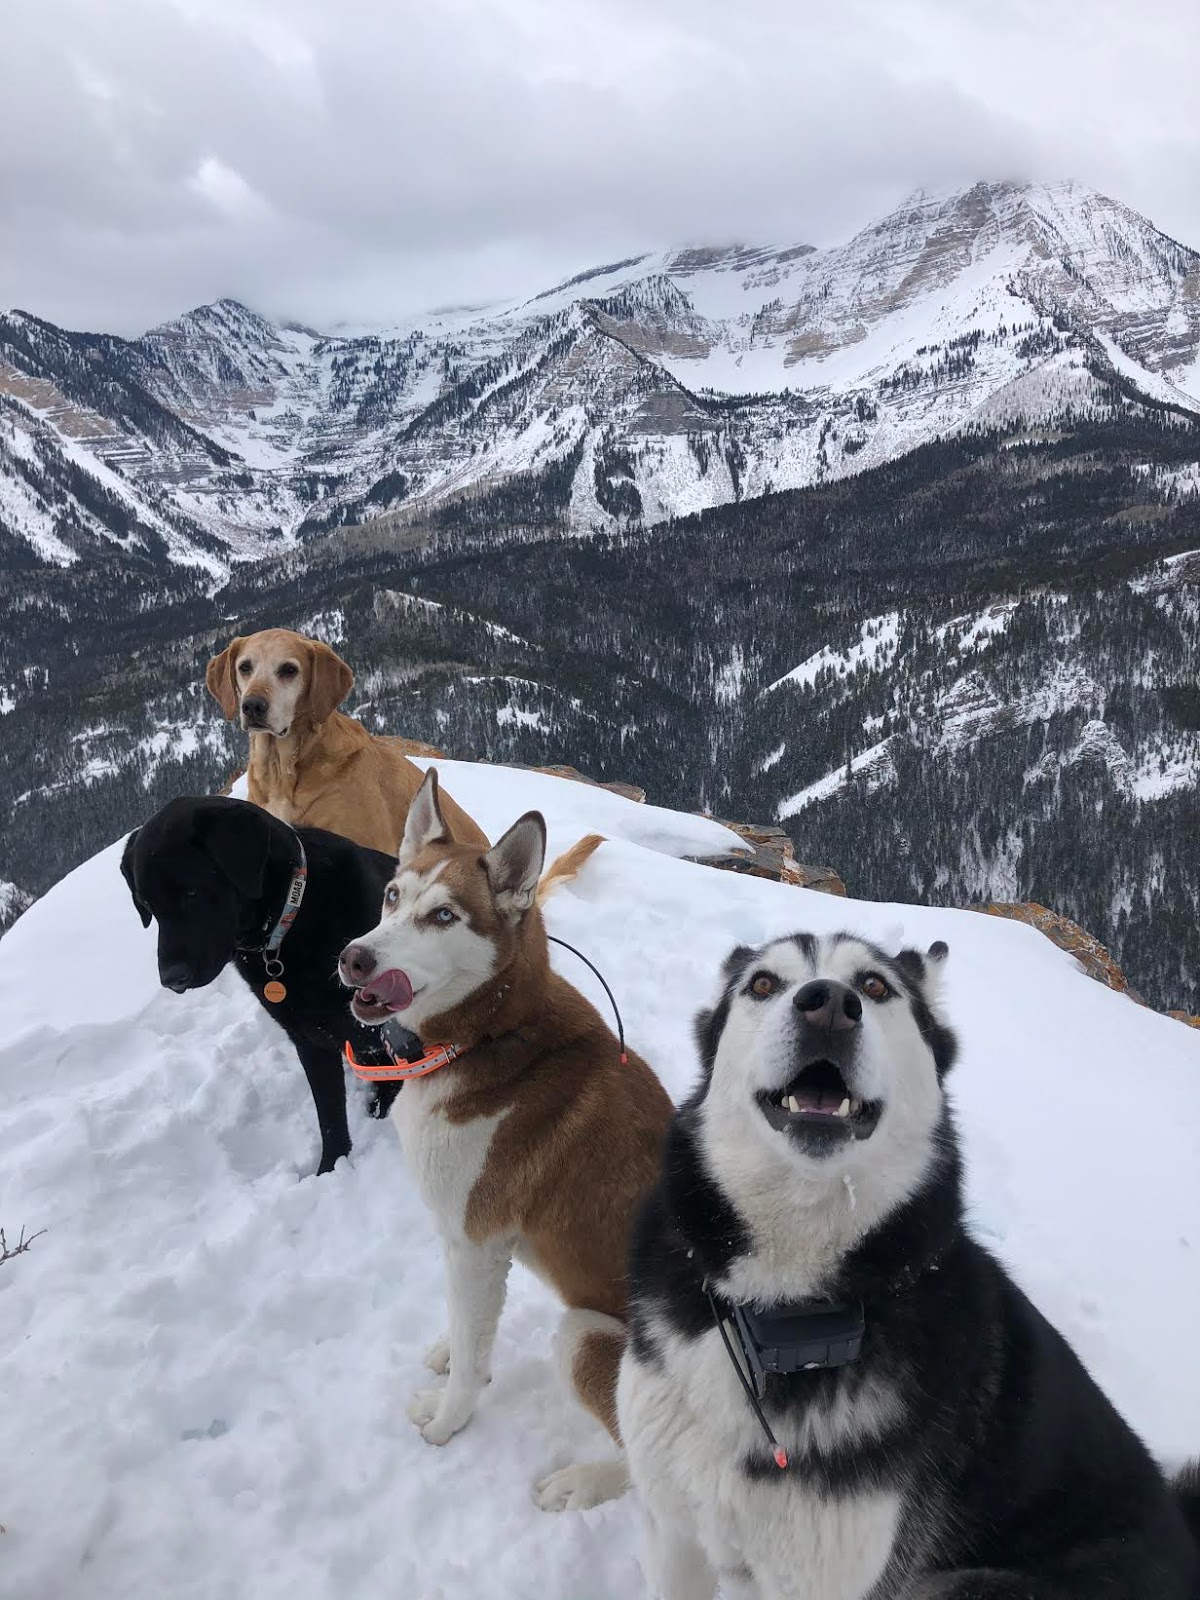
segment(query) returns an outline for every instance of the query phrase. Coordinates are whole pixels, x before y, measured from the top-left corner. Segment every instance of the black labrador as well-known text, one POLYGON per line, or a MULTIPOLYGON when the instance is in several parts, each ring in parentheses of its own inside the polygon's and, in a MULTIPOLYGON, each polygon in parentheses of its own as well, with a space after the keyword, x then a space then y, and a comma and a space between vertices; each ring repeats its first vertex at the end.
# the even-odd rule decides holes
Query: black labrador
MULTIPOLYGON (((288 1034, 303 1066, 315 1105, 323 1145, 318 1173, 325 1173, 352 1148, 347 1119, 343 1044, 348 1040, 360 1062, 381 1061, 381 1031, 360 1026, 348 1009, 349 994, 338 978, 338 956, 346 944, 378 921, 384 889, 395 871, 395 858, 318 828, 292 828, 250 802, 216 797, 174 799, 128 837, 120 866, 145 927, 157 920, 160 983, 178 993, 210 984, 231 960, 272 1019, 288 1034), (308 868, 301 901, 277 951, 284 997, 272 1004, 264 952, 286 909, 300 857, 299 840, 308 868)), ((381 1083, 371 1110, 383 1117, 399 1086, 381 1083)), ((416 1040, 400 1031, 392 1040, 399 1054, 411 1054, 416 1040)))

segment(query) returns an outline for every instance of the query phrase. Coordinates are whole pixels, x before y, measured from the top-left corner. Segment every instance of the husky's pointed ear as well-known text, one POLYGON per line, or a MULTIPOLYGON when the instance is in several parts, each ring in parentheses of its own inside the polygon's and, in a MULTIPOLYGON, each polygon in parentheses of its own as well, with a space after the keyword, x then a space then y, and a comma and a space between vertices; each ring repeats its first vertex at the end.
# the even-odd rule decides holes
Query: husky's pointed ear
POLYGON ((138 893, 133 867, 133 854, 140 829, 136 829, 128 836, 121 859, 120 869, 130 890, 133 902, 139 914, 144 928, 149 927, 153 914, 138 893))
POLYGON ((540 813, 532 811, 522 816, 483 857, 498 908, 505 919, 516 922, 534 903, 546 851, 546 825, 540 813))
POLYGON ((925 965, 924 991, 929 1004, 936 1012, 940 1013, 942 1004, 945 978, 945 966, 949 953, 948 946, 945 941, 938 940, 931 944, 926 954, 925 965))
POLYGON ((453 843, 453 837, 443 817, 440 806, 438 781, 436 769, 430 766, 409 807, 403 836, 399 846, 398 865, 405 868, 424 848, 436 843, 453 843))
POLYGON ((323 723, 345 699, 354 685, 354 675, 350 667, 325 643, 315 640, 307 640, 310 662, 309 682, 307 688, 307 709, 312 722, 323 723))
POLYGON ((732 950, 723 963, 722 974, 724 983, 728 984, 735 975, 741 972, 755 952, 753 947, 745 945, 739 945, 732 950))
POLYGON ((894 959, 895 966, 908 981, 921 992, 931 1006, 935 1008, 941 996, 944 964, 948 955, 948 947, 944 941, 935 941, 924 956, 917 950, 910 948, 901 950, 894 959))
POLYGON ((234 638, 226 648, 208 662, 205 679, 207 689, 217 701, 227 719, 232 721, 238 714, 240 699, 235 677, 235 670, 238 654, 247 638, 240 636, 234 638))

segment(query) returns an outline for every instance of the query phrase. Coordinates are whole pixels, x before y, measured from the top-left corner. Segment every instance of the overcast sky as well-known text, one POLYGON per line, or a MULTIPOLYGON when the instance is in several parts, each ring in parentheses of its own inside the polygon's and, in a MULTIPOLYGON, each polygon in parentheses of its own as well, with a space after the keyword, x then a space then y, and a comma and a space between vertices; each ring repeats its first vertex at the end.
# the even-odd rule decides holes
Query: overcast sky
POLYGON ((17 305, 68 325, 133 332, 221 294, 320 326, 383 320, 423 308, 537 290, 584 266, 660 245, 738 241, 835 243, 919 186, 942 188, 986 177, 1080 178, 1129 203, 1173 235, 1200 247, 1200 5, 1188 0, 686 0, 9 0, 0 30, 0 307, 17 305))

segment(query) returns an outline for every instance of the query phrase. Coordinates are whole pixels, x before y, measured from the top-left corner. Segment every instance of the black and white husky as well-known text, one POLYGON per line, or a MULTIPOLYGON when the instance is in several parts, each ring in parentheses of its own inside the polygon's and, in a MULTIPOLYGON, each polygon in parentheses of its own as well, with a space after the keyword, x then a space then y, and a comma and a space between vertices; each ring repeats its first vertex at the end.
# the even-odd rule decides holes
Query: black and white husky
POLYGON ((649 1579, 664 1600, 710 1600, 719 1585, 747 1581, 762 1600, 1187 1600, 1200 1595, 1200 1488, 1194 1472, 1173 1490, 1066 1343, 963 1227, 959 1153, 943 1087, 956 1045, 939 1012, 938 983, 945 945, 889 956, 856 937, 798 935, 729 957, 720 1002, 697 1020, 703 1080, 672 1123, 662 1179, 640 1218, 632 1270, 632 1334, 619 1377, 618 1414, 632 1475, 647 1508, 649 1579), (780 1327, 794 1344, 829 1318, 860 1322, 858 1358, 804 1369, 814 1351, 771 1358, 780 1327), (755 1348, 768 1370, 753 1384, 755 1348))

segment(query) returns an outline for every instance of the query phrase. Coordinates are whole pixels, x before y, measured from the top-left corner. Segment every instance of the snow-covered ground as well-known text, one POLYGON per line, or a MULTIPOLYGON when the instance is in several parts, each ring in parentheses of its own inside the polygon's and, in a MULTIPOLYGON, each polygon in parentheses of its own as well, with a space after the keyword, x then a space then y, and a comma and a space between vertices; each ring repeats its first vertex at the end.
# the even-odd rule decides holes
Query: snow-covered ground
MULTIPOLYGON (((481 1600, 632 1600, 641 1593, 637 1504, 630 1498, 582 1515, 547 1516, 532 1505, 529 1484, 542 1471, 610 1448, 558 1383, 547 1354, 558 1311, 547 1289, 515 1267, 491 1384, 469 1429, 440 1451, 424 1444, 404 1414, 408 1391, 427 1382, 420 1356, 445 1325, 439 1252, 388 1125, 369 1121, 353 1091, 354 1156, 317 1180, 315 1123, 302 1074, 286 1042, 233 975, 184 998, 158 988, 152 932, 143 932, 120 876, 116 843, 32 906, 0 945, 0 1224, 46 1233, 0 1272, 0 1594, 7 1600, 481 1600)), ((852 902, 690 864, 674 856, 720 846, 724 830, 548 776, 440 762, 448 789, 494 834, 530 805, 546 812, 554 852, 593 827, 612 839, 547 908, 551 930, 579 945, 608 976, 631 1036, 678 1098, 696 1075, 690 1024, 731 944, 800 928, 853 927, 884 943, 949 941, 948 1008, 964 1043, 953 1086, 969 1155, 971 1222, 1074 1344, 1119 1406, 1169 1463, 1200 1450, 1200 1386, 1193 1347, 1200 1318, 1200 1036, 1099 986, 1032 928, 971 913, 852 902)), ((589 971, 559 950, 555 965, 603 1005, 589 971)))

